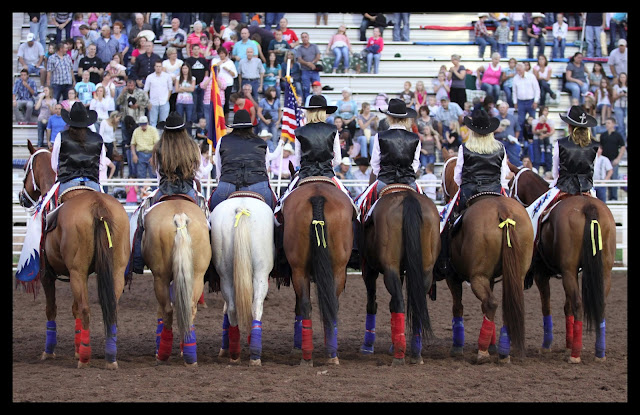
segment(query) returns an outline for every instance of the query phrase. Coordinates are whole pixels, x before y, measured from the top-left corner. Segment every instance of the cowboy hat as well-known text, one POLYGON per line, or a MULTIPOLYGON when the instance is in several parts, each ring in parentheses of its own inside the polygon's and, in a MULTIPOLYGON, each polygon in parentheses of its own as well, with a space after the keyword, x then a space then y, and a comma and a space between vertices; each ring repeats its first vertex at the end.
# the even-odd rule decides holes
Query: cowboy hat
POLYGON ((165 130, 180 130, 185 128, 185 123, 183 118, 180 114, 174 111, 169 114, 166 120, 164 127, 165 130))
POLYGON ((243 110, 238 110, 235 114, 233 119, 234 123, 226 126, 229 128, 234 128, 232 129, 241 128, 253 128, 253 124, 251 120, 251 117, 248 111, 241 109, 243 110))
POLYGON ((260 133, 257 135, 261 138, 262 138, 266 137, 269 138, 273 136, 267 129, 262 129, 260 133))
POLYGON ((312 95, 310 99, 307 107, 299 107, 306 110, 325 109, 327 114, 332 114, 337 110, 337 106, 327 106, 327 102, 325 97, 321 95, 312 95))
POLYGON ((489 17, 489 14, 485 12, 481 12, 483 13, 479 13, 477 17, 479 19, 483 17, 489 17))
POLYGON ((81 102, 77 101, 73 105, 70 110, 62 109, 61 112, 61 117, 69 126, 82 128, 83 127, 87 127, 95 123, 98 115, 96 111, 92 110, 88 110, 81 102))
POLYGON ((482 108, 474 111, 471 117, 467 116, 464 117, 464 124, 471 130, 481 135, 486 135, 493 132, 498 128, 500 124, 500 120, 494 117, 490 117, 488 113, 482 108))
POLYGON ((288 151, 293 154, 295 151, 291 143, 286 143, 283 147, 283 151, 288 151))
POLYGON ((341 161, 341 165, 342 164, 350 166, 352 165, 351 161, 349 157, 343 157, 341 161))
POLYGON ((395 118, 413 118, 417 117, 417 113, 414 109, 407 107, 404 101, 400 99, 396 98, 392 98, 389 102, 387 110, 382 110, 380 107, 379 111, 395 118))
POLYGON ((586 113, 582 107, 574 105, 570 107, 566 114, 559 114, 560 118, 566 123, 574 126, 583 127, 592 127, 597 125, 597 120, 592 116, 586 113))
POLYGON ((531 18, 534 19, 538 17, 543 18, 546 16, 543 13, 535 12, 533 14, 532 12, 531 18))
POLYGON ((138 37, 144 37, 149 41, 154 41, 155 37, 155 33, 151 30, 143 30, 139 32, 138 37))

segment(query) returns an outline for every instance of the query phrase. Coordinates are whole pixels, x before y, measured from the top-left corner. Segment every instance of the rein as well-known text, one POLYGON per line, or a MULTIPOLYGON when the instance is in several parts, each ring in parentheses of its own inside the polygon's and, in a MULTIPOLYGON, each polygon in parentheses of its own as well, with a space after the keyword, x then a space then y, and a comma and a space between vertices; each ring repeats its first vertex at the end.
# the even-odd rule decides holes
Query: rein
POLYGON ((517 183, 520 175, 525 171, 530 169, 526 167, 521 167, 518 172, 515 176, 509 189, 509 196, 513 198, 515 195, 515 199, 519 202, 525 206, 529 206, 530 205, 525 203, 519 198, 517 190, 517 183))
POLYGON ((450 158, 446 160, 443 166, 442 172, 442 188, 446 196, 451 197, 447 190, 445 180, 446 182, 446 168, 449 162, 453 160, 457 160, 457 157, 450 157, 450 158))
MULTIPOLYGON (((30 156, 25 168, 26 172, 24 182, 25 184, 30 172, 33 187, 35 191, 40 191, 35 180, 33 165, 34 160, 37 155, 44 152, 51 153, 46 149, 39 149, 30 156)), ((32 204, 35 207, 37 204, 37 202, 31 198, 31 197, 23 186, 22 193, 32 204)), ((41 193, 40 199, 43 195, 41 193)))

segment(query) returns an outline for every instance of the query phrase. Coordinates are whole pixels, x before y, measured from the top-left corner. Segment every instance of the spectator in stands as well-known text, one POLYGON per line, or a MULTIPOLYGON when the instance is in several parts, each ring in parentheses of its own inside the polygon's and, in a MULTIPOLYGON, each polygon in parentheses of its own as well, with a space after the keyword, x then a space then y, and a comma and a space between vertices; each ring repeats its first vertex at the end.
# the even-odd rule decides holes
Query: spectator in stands
POLYGON ((609 23, 610 30, 609 31, 610 38, 609 49, 610 54, 619 44, 619 40, 626 40, 627 13, 612 13, 609 23))
MULTIPOLYGON (((428 94, 425 87, 424 82, 420 80, 416 82, 416 88, 414 94, 414 102, 413 100, 414 109, 427 105, 428 94)), ((443 72, 438 74, 438 77, 442 76, 442 78, 446 84, 446 76, 443 72)))
POLYGON ((552 55, 552 59, 557 59, 559 58, 564 59, 564 55, 566 44, 566 39, 568 32, 568 25, 564 17, 564 13, 556 13, 556 22, 553 23, 552 28, 553 44, 552 55))
POLYGON ((310 43, 308 32, 304 32, 300 34, 302 42, 296 50, 296 55, 298 63, 300 63, 301 71, 302 94, 300 94, 303 102, 305 102, 307 97, 310 93, 310 86, 313 81, 320 81, 320 75, 315 65, 321 60, 321 54, 317 44, 310 43))
POLYGON ((171 28, 163 33, 161 40, 161 45, 167 47, 167 50, 172 47, 175 48, 176 53, 178 59, 182 60, 184 59, 183 50, 186 45, 187 34, 180 26, 180 20, 174 17, 171 21, 171 28))
POLYGON ((370 157, 373 146, 373 141, 371 138, 377 134, 378 120, 377 115, 371 112, 371 104, 368 102, 363 102, 359 113, 357 117, 357 123, 358 129, 355 135, 355 141, 360 144, 360 156, 366 158, 370 157))
MULTIPOLYGON (((370 164, 368 158, 360 157, 355 160, 356 167, 358 168, 353 171, 353 179, 360 181, 364 181, 365 183, 369 183, 371 176, 371 171, 370 164)), ((362 194, 369 186, 366 185, 362 186, 352 187, 353 194, 357 196, 362 194)))
POLYGON ((538 81, 533 74, 525 71, 524 65, 521 61, 516 64, 516 75, 513 79, 513 93, 514 107, 518 113, 518 123, 523 129, 527 113, 532 117, 535 117, 535 113, 540 97, 540 89, 538 81))
POLYGON ((55 99, 52 96, 52 91, 50 87, 44 87, 43 91, 39 94, 33 110, 38 111, 37 123, 38 139, 38 147, 44 147, 47 123, 54 111, 54 108, 57 103, 55 99))
POLYGON ((160 68, 162 68, 162 61, 161 57, 153 52, 153 42, 147 42, 145 45, 145 53, 138 56, 131 70, 130 77, 135 80, 138 87, 143 88, 148 76, 154 72, 156 63, 160 63, 160 68))
MULTIPOLYGON (((533 165, 529 156, 527 155, 523 155, 522 158, 522 165, 521 167, 530 169, 533 172, 537 175, 539 175, 539 171, 537 169, 533 168, 533 165)), ((510 162, 511 162, 510 158, 509 161, 510 162)))
POLYGON ((279 99, 281 93, 281 89, 280 84, 282 76, 282 66, 278 64, 276 55, 274 51, 270 51, 268 54, 268 62, 263 64, 264 69, 263 90, 273 87, 276 92, 276 97, 279 99))
POLYGON ((187 63, 183 63, 180 69, 180 73, 173 82, 173 91, 177 92, 176 105, 176 112, 183 117, 186 126, 190 126, 195 122, 194 115, 194 97, 193 97, 196 85, 196 81, 191 72, 191 68, 187 63))
POLYGON ((22 66, 22 69, 27 69, 29 74, 36 74, 40 76, 40 84, 42 88, 46 82, 46 70, 44 67, 44 49, 41 44, 34 41, 35 36, 32 32, 27 35, 27 41, 19 46, 17 55, 19 64, 22 66))
MULTIPOLYGON (((78 74, 81 80, 85 72, 89 72, 89 81, 95 84, 101 82, 106 64, 96 54, 97 48, 95 44, 90 44, 87 48, 87 54, 80 59, 78 66, 78 74)), ((109 62, 113 55, 112 54, 107 62, 109 62)))
POLYGON ((145 23, 144 16, 142 13, 135 13, 135 24, 129 28, 127 32, 128 34, 129 42, 132 48, 135 46, 139 39, 139 33, 146 30, 152 30, 150 23, 145 23))
POLYGON ((416 124, 421 143, 420 162, 420 166, 424 168, 426 166, 431 163, 435 163, 436 159, 436 151, 441 151, 442 145, 441 138, 433 127, 433 124, 428 111, 428 107, 424 106, 419 108, 419 116, 416 120, 416 124))
POLYGON ((498 101, 500 93, 500 83, 502 75, 502 68, 500 64, 500 53, 496 52, 491 55, 491 62, 486 66, 488 67, 481 66, 478 70, 482 69, 481 90, 485 91, 488 95, 493 96, 494 102, 498 101))
POLYGON ((512 42, 518 42, 518 36, 520 28, 525 28, 524 21, 524 14, 526 13, 509 13, 510 20, 513 25, 513 29, 512 42))
POLYGON ((121 120, 120 112, 116 111, 111 111, 106 119, 101 121, 98 130, 103 140, 105 147, 107 156, 110 160, 113 156, 113 152, 115 143, 115 133, 121 120))
POLYGON ((330 39, 327 45, 326 52, 327 56, 331 51, 335 57, 331 73, 336 72, 341 61, 343 64, 343 69, 345 73, 349 73, 350 63, 350 54, 352 50, 350 41, 346 33, 346 24, 341 24, 337 31, 330 39))
MULTIPOLYGON (((600 135, 600 144, 602 147, 602 155, 610 160, 613 167, 613 174, 609 177, 613 180, 619 179, 619 164, 626 151, 625 141, 620 133, 616 131, 616 119, 612 117, 605 121, 606 131, 600 135)), ((609 200, 618 200, 618 187, 609 187, 608 190, 609 200)))
POLYGON ((609 56, 608 61, 608 65, 610 70, 613 77, 613 83, 617 82, 617 78, 620 73, 627 73, 627 62, 628 58, 627 41, 624 39, 620 39, 618 42, 618 48, 611 50, 609 56))
POLYGON ((598 12, 593 12, 591 13, 587 12, 585 19, 585 38, 587 45, 587 57, 602 57, 602 54, 600 36, 601 32, 605 30, 606 24, 606 13, 598 12))
POLYGON ((99 35, 97 31, 93 30, 92 30, 85 24, 84 24, 80 26, 80 30, 81 36, 85 42, 85 46, 88 48, 89 45, 94 44, 98 39, 100 35, 99 35))
POLYGON ((104 25, 101 29, 101 33, 100 37, 96 40, 95 44, 96 48, 96 54, 104 63, 109 62, 115 53, 119 52, 120 45, 118 40, 111 36, 111 29, 109 25, 104 25))
POLYGON ((402 91, 398 94, 398 98, 404 101, 405 105, 410 108, 415 109, 415 103, 414 105, 415 95, 411 88, 412 85, 410 81, 405 81, 403 85, 404 87, 403 91, 402 91))
POLYGON ((534 76, 538 79, 540 90, 540 97, 539 106, 545 106, 547 93, 550 95, 551 99, 556 100, 557 97, 555 92, 551 89, 550 83, 552 74, 552 70, 545 55, 538 55, 538 63, 532 68, 534 76))
POLYGON ((367 64, 367 72, 377 74, 379 69, 379 65, 381 57, 381 53, 384 47, 384 42, 382 37, 382 33, 379 27, 374 27, 373 32, 373 36, 368 39, 367 43, 367 47, 365 48, 368 52, 366 56, 367 64))
MULTIPOLYGON (((126 85, 127 76, 125 67, 122 63, 122 56, 120 52, 114 54, 110 62, 106 66, 104 74, 110 74, 112 83, 115 88, 115 93, 111 96, 115 101, 126 85)), ((104 84, 104 77, 103 82, 104 84)))
POLYGON ((69 91, 67 91, 67 99, 61 101, 62 108, 68 111, 69 111, 75 102, 79 101, 78 96, 78 95, 75 89, 69 89, 69 91))
POLYGON ((494 132, 494 138, 501 142, 505 148, 509 162, 519 167, 523 164, 520 159, 521 147, 520 140, 521 126, 517 121, 515 115, 509 113, 509 105, 507 102, 501 101, 498 106, 499 113, 497 117, 501 122, 499 127, 494 132))
POLYGON ((169 99, 173 90, 173 86, 171 76, 167 73, 163 71, 162 62, 157 60, 154 65, 154 72, 147 76, 144 85, 144 91, 148 93, 150 106, 149 113, 150 122, 151 126, 155 128, 160 122, 164 122, 168 116, 170 108, 169 99))
POLYGON ((88 108, 96 112, 98 116, 96 123, 95 122, 96 131, 99 131, 101 122, 109 117, 109 113, 115 110, 115 104, 112 98, 106 96, 105 87, 101 84, 96 85, 96 89, 93 97, 91 100, 88 108))
POLYGON ((122 22, 118 21, 113 23, 113 32, 112 37, 117 40, 119 45, 118 52, 121 53, 122 60, 121 64, 126 65, 125 56, 128 60, 128 56, 130 51, 130 45, 128 39, 128 35, 123 32, 124 26, 122 22))
POLYGON ((63 13, 52 13, 52 19, 51 23, 55 26, 56 30, 55 43, 57 44, 62 42, 62 31, 64 30, 66 39, 70 38, 71 23, 73 14, 69 12, 63 13))
POLYGON ((276 60, 282 68, 286 68, 285 58, 288 50, 292 49, 291 48, 288 42, 283 38, 283 34, 281 29, 276 29, 274 33, 275 39, 271 40, 268 46, 267 51, 269 52, 273 51, 276 55, 276 60))
POLYGON ((597 90, 598 90, 600 86, 600 82, 602 79, 607 77, 606 73, 605 73, 601 62, 594 62, 592 70, 588 73, 589 91, 595 94, 597 90))
POLYGON ((443 97, 441 100, 441 104, 439 108, 433 116, 437 122, 437 129, 440 136, 444 138, 444 134, 449 128, 451 122, 456 122, 460 123, 463 119, 463 111, 461 107, 456 103, 449 100, 449 98, 443 97))
POLYGON ((358 105, 352 97, 352 90, 348 87, 344 87, 341 92, 342 94, 342 99, 338 100, 334 104, 337 108, 335 115, 341 117, 344 123, 344 127, 349 131, 351 138, 355 137, 355 133, 357 126, 358 105))
POLYGON ((544 55, 544 53, 546 42, 546 37, 547 31, 544 25, 544 14, 540 13, 532 13, 532 21, 526 29, 526 31, 528 38, 528 53, 527 55, 529 59, 533 59, 533 51, 536 44, 538 45, 538 55, 544 55))
POLYGON ((627 74, 623 72, 618 74, 618 79, 613 86, 613 111, 617 126, 617 130, 622 136, 625 141, 627 141, 627 108, 628 104, 627 99, 628 94, 627 79, 627 74))
MULTIPOLYGON (((610 180, 613 174, 613 167, 611 161, 607 157, 602 155, 603 151, 602 144, 599 144, 597 153, 596 157, 594 161, 594 166, 593 181, 604 180, 610 180)), ((607 201, 607 187, 601 186, 594 186, 597 198, 606 203, 607 201)))
POLYGON ((583 54, 580 52, 576 52, 567 65, 565 71, 565 75, 566 81, 564 87, 570 91, 572 98, 577 98, 581 105, 584 101, 584 96, 588 91, 589 86, 586 71, 585 65, 583 61, 583 54))
POLYGON ((156 39, 160 39, 163 34, 163 24, 166 19, 166 13, 146 13, 146 21, 148 21, 151 26, 154 33, 156 39))
POLYGON ((223 108, 225 116, 228 114, 230 97, 234 80, 237 76, 237 73, 235 65, 231 59, 229 59, 229 55, 227 49, 222 46, 218 51, 220 62, 217 64, 218 68, 218 79, 223 79, 226 86, 221 92, 224 94, 225 100, 223 108))
POLYGON ((77 37, 74 42, 73 48, 71 51, 71 56, 73 64, 73 68, 75 75, 76 81, 81 81, 81 76, 78 75, 78 70, 79 64, 81 59, 86 56, 86 49, 84 44, 84 40, 80 37, 77 37))
POLYGON ((283 38, 289 45, 291 49, 295 49, 300 43, 300 41, 296 33, 292 29, 288 28, 288 20, 284 17, 280 19, 279 27, 283 34, 283 38))
POLYGON ((137 59, 137 57, 145 53, 146 51, 146 45, 148 42, 146 37, 142 36, 136 40, 135 44, 135 49, 132 50, 130 55, 129 66, 132 67, 136 64, 135 63, 137 59))
POLYGON ((501 81, 502 81, 502 88, 505 94, 507 102, 510 108, 514 106, 512 95, 513 78, 516 74, 516 68, 517 60, 514 58, 510 58, 508 62, 508 67, 503 69, 501 81))
MULTIPOLYGON (((463 107, 466 100, 466 85, 465 81, 466 75, 466 68, 460 64, 461 56, 457 54, 453 54, 451 57, 452 66, 448 71, 447 78, 451 83, 449 95, 451 101, 457 104, 461 108, 463 107)), ((442 96, 439 101, 442 102, 443 97, 442 96)))
POLYGON ((271 144, 270 148, 274 151, 280 136, 278 132, 282 119, 283 110, 275 88, 273 87, 268 87, 265 92, 256 109, 257 111, 258 125, 257 129, 261 131, 266 129, 271 135, 271 144))
POLYGON ((201 50, 206 46, 206 42, 203 46, 202 41, 202 35, 207 33, 203 29, 203 25, 201 21, 196 21, 193 25, 193 31, 188 34, 186 41, 186 56, 189 57, 193 55, 192 51, 193 45, 199 45, 201 50))
POLYGON ((34 34, 34 40, 37 38, 42 46, 43 54, 46 49, 47 32, 48 24, 48 16, 46 12, 37 12, 35 13, 28 13, 29 19, 29 25, 30 33, 34 34))
POLYGON ((460 129, 460 123, 457 121, 451 121, 448 125, 446 129, 444 129, 444 134, 442 138, 442 147, 451 150, 458 151, 458 147, 462 144, 462 139, 460 129))
MULTIPOLYGON (((440 71, 437 76, 432 82, 433 88, 435 95, 433 98, 433 105, 437 105, 441 98, 445 97, 449 97, 451 86, 452 81, 447 79, 447 72, 443 71, 440 71)), ((429 96, 428 101, 433 97, 429 96)), ((430 105, 428 104, 421 104, 424 105, 430 105)))
MULTIPOLYGON (((348 156, 347 157, 343 157, 340 164, 334 168, 336 176, 341 180, 354 180, 354 177, 351 171, 352 162, 348 156)), ((353 194, 354 192, 351 186, 347 186, 348 190, 352 197, 358 196, 353 194)))
POLYGON ((244 97, 251 102, 256 109, 256 113, 257 115, 257 110, 258 102, 254 99, 253 94, 253 89, 252 85, 247 83, 248 84, 243 85, 241 91, 244 97))
POLYGON ((66 122, 62 119, 61 114, 62 106, 59 102, 58 104, 54 105, 51 115, 47 123, 46 146, 51 150, 53 145, 53 141, 59 132, 60 132, 67 128, 66 122))
POLYGON ((255 107, 250 99, 245 97, 245 95, 242 91, 240 92, 231 94, 230 99, 232 105, 233 103, 233 108, 234 116, 239 110, 244 110, 249 113, 252 124, 255 126, 257 125, 257 117, 256 113, 257 111, 255 107))
POLYGON ((136 164, 136 169, 137 178, 155 178, 156 174, 150 163, 153 148, 160 138, 157 129, 153 126, 148 126, 148 120, 146 116, 142 116, 138 121, 138 127, 134 130, 131 141, 131 154, 133 163, 136 164))
MULTIPOLYGON (((555 133, 555 129, 552 120, 549 119, 549 112, 548 107, 544 107, 540 106, 540 116, 532 121, 533 141, 533 152, 532 163, 535 168, 542 166, 544 171, 549 171, 552 167, 552 152, 550 139, 555 133)), ((529 153, 530 157, 532 155, 530 151, 529 153)))
POLYGON ((609 80, 605 75, 600 82, 600 87, 596 91, 595 98, 596 96, 596 111, 600 112, 601 118, 600 124, 604 126, 606 119, 612 116, 612 109, 611 98, 613 95, 613 90, 609 82, 609 80))
POLYGON ((35 102, 37 88, 35 83, 36 82, 29 78, 29 74, 28 69, 23 68, 20 72, 20 77, 14 82, 13 93, 13 106, 15 119, 18 124, 30 124, 35 102))
POLYGON ((49 57, 47 63, 47 86, 51 86, 53 89, 53 96, 58 103, 64 98, 66 98, 67 91, 75 86, 76 81, 73 71, 73 64, 70 57, 67 53, 67 47, 65 43, 59 42, 55 48, 55 54, 49 57))
MULTIPOLYGON (((322 95, 328 103, 328 101, 327 97, 323 94, 322 93, 322 86, 321 82, 315 80, 312 84, 312 92, 309 96, 308 94, 306 101, 304 102, 304 106, 309 106, 309 103, 312 96, 317 95, 322 95)), ((326 121, 329 122, 333 122, 331 121, 326 121)))
POLYGON ((489 17, 489 13, 480 13, 477 20, 474 25, 475 43, 479 45, 479 57, 482 59, 484 56, 484 51, 488 43, 491 47, 491 52, 492 54, 497 51, 497 42, 489 32, 486 27, 484 21, 489 17))
MULTIPOLYGON (((231 39, 231 34, 233 33, 237 34, 236 28, 238 27, 238 21, 233 19, 231 19, 226 27, 222 30, 221 35, 220 35, 224 42, 225 41, 230 41, 231 39)), ((279 30, 279 26, 275 30, 279 30)))
POLYGON ((84 20, 83 13, 77 12, 73 13, 73 17, 70 25, 71 27, 69 35, 69 38, 73 38, 78 37, 84 35, 80 31, 80 26, 85 25, 89 29, 89 25, 84 20))
POLYGON ((409 24, 410 17, 410 13, 394 13, 393 15, 394 21, 393 34, 392 38, 394 42, 399 41, 410 41, 410 22, 409 24))
POLYGON ((121 113, 122 150, 124 155, 126 154, 130 177, 135 177, 135 169, 133 164, 129 147, 130 141, 138 119, 143 116, 148 105, 148 96, 144 91, 136 86, 136 82, 132 79, 128 79, 126 85, 121 94, 117 97, 116 102, 121 113))
POLYGON ((79 100, 88 108, 93 98, 93 94, 96 89, 96 84, 90 81, 90 72, 87 70, 82 73, 82 78, 81 82, 76 83, 74 88, 77 94, 79 100))
POLYGON ((209 61, 202 55, 200 45, 194 44, 191 51, 193 55, 184 59, 185 62, 191 66, 192 75, 196 78, 196 89, 194 94, 195 106, 195 119, 199 119, 204 117, 204 112, 202 104, 204 92, 200 86, 205 76, 209 76, 210 66, 209 61))
MULTIPOLYGON (((178 58, 178 54, 176 48, 172 47, 168 47, 166 51, 167 59, 163 60, 162 64, 163 66, 163 70, 169 74, 172 78, 172 82, 175 84, 176 79, 180 76, 181 67, 183 66, 184 62, 183 60, 178 58)), ((175 86, 173 91, 175 92, 175 86)))
POLYGON ((499 25, 494 32, 494 35, 497 42, 497 51, 501 57, 507 58, 507 49, 508 47, 510 30, 509 25, 509 18, 505 16, 500 18, 499 25))
MULTIPOLYGON (((438 180, 434 173, 435 168, 435 164, 432 162, 424 166, 425 172, 419 179, 425 181, 429 181, 433 182, 438 180)), ((425 195, 435 202, 437 197, 436 186, 431 185, 427 185, 422 188, 425 195)))
POLYGON ((246 49, 246 57, 240 60, 238 66, 238 75, 241 87, 249 83, 252 87, 252 94, 254 101, 258 101, 258 94, 262 92, 265 73, 265 69, 260 59, 255 56, 253 46, 246 49))
POLYGON ((362 13, 363 17, 359 28, 360 34, 359 41, 367 41, 366 35, 366 31, 368 27, 372 26, 379 29, 381 38, 384 30, 387 25, 386 18, 383 13, 362 13))

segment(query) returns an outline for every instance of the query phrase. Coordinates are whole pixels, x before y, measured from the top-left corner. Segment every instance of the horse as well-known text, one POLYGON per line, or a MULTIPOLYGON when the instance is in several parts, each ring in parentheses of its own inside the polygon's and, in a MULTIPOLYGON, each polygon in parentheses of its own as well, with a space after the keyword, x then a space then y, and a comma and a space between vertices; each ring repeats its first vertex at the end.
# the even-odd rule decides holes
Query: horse
MULTIPOLYGON (((462 296, 462 281, 469 282, 473 292, 480 301, 484 317, 478 341, 477 363, 484 363, 490 361, 490 354, 497 350, 500 363, 509 363, 512 347, 519 356, 524 354, 525 338, 524 299, 524 280, 531 263, 533 246, 533 229, 528 214, 522 205, 507 197, 488 195, 476 196, 461 218, 461 226, 454 226, 450 244, 452 270, 443 276, 436 266, 436 280, 445 279, 453 297, 453 344, 450 353, 455 356, 462 355, 464 343, 464 330, 462 296), (502 297, 503 326, 501 329, 498 346, 496 347, 496 332, 494 319, 498 304, 493 294, 493 288, 501 275, 503 284, 502 297)), ((447 166, 443 171, 442 181, 448 195, 455 195, 458 189, 452 179, 457 159, 449 160, 449 154, 442 152, 447 166)))
MULTIPOLYGON (((46 298, 47 331, 45 349, 41 356, 42 360, 54 358, 57 341, 55 283, 58 276, 68 276, 74 299, 72 309, 75 320, 75 356, 78 360, 77 368, 89 366, 91 354, 90 335, 90 313, 88 289, 88 276, 95 272, 97 280, 99 302, 101 307, 105 333, 105 369, 117 369, 117 306, 124 287, 124 274, 130 251, 128 215, 120 202, 110 195, 87 189, 77 189, 61 195, 63 204, 47 215, 48 228, 44 230, 44 243, 41 247, 41 282, 46 298)), ((30 208, 29 202, 45 196, 54 185, 56 175, 51 166, 51 153, 45 149, 36 151, 28 139, 28 148, 32 157, 26 166, 24 188, 20 198, 22 206, 30 208)))
MULTIPOLYGON (((595 361, 605 361, 605 301, 610 289, 612 268, 615 259, 616 239, 616 225, 612 213, 605 203, 595 197, 579 195, 564 198, 552 208, 539 227, 538 240, 534 254, 532 266, 525 285, 527 289, 535 282, 540 294, 543 318, 544 336, 540 352, 545 353, 550 352, 553 338, 553 327, 551 314, 549 281, 552 276, 559 276, 562 280, 566 296, 564 309, 566 333, 566 352, 569 356, 569 363, 579 363, 581 359, 583 318, 587 323, 587 331, 596 327, 595 361), (582 286, 580 291, 578 274, 582 268, 582 286)), ((542 195, 549 190, 549 184, 541 177, 527 168, 519 168, 509 163, 509 168, 516 174, 510 182, 510 196, 526 206, 530 206, 542 195)))
POLYGON ((141 248, 143 259, 153 274, 155 295, 158 302, 156 338, 156 364, 166 364, 172 352, 173 334, 173 314, 175 310, 178 330, 181 337, 180 346, 185 366, 197 366, 197 344, 194 323, 198 301, 203 293, 204 277, 211 260, 211 247, 206 216, 198 205, 183 195, 171 195, 162 197, 146 211, 144 218, 144 228, 141 248))
POLYGON ((406 340, 405 335, 405 309, 408 322, 412 329, 410 364, 424 364, 421 354, 422 346, 422 336, 432 336, 431 325, 427 307, 426 295, 433 282, 433 268, 440 251, 439 216, 437 208, 432 200, 406 185, 390 184, 381 190, 380 195, 370 216, 360 227, 359 245, 362 249, 362 273, 367 293, 365 336, 361 351, 364 355, 373 353, 375 337, 375 323, 377 310, 376 293, 376 281, 379 275, 383 273, 385 286, 391 295, 390 305, 393 358, 392 365, 401 365, 405 363, 406 340), (407 297, 406 308, 402 287, 405 277, 407 297))
POLYGON ((231 194, 229 198, 216 206, 210 217, 213 265, 220 280, 219 284, 224 300, 223 340, 219 356, 229 356, 232 363, 240 362, 240 327, 250 333, 250 365, 261 366, 262 342, 262 317, 264 301, 268 291, 268 279, 274 265, 275 252, 274 247, 274 229, 273 212, 258 193, 250 192, 236 192, 231 194))
MULTIPOLYGON (((322 318, 325 336, 325 347, 328 357, 327 363, 338 365, 337 346, 339 296, 344 289, 346 281, 346 268, 353 249, 353 228, 352 224, 354 209, 348 197, 329 178, 312 176, 300 181, 297 188, 288 195, 282 209, 283 221, 282 225, 283 253, 288 263, 296 296, 294 332, 294 354, 302 352, 301 365, 313 366, 312 354, 313 348, 310 291, 311 282, 315 282, 319 309, 322 318)), ((288 275, 283 278, 287 286, 288 275)), ((279 253, 278 262, 282 259, 279 253)))

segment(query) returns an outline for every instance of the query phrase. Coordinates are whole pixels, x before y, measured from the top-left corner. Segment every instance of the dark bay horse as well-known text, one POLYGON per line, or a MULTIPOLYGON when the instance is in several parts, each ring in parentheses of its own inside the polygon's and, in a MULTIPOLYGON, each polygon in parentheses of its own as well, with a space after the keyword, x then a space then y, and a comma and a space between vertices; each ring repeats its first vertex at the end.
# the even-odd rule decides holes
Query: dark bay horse
MULTIPOLYGON (((524 351, 525 328, 524 313, 524 280, 531 263, 533 246, 533 229, 528 214, 522 205, 507 197, 486 195, 477 197, 461 216, 462 224, 452 233, 450 250, 451 254, 452 271, 445 276, 436 274, 438 280, 445 279, 453 297, 453 340, 452 355, 461 354, 464 343, 464 335, 462 293, 462 284, 465 280, 470 283, 472 291, 481 302, 484 316, 478 343, 478 363, 489 361, 489 350, 495 350, 496 336, 494 319, 498 304, 493 294, 493 287, 501 275, 503 284, 502 297, 503 326, 501 330, 497 348, 500 362, 510 362, 511 345, 520 356, 524 351)), ((458 189, 453 180, 453 176, 456 160, 449 161, 443 173, 443 182, 450 197, 455 195, 458 189)), ((445 161, 451 157, 444 153, 445 161)))
POLYGON ((323 322, 325 337, 325 346, 328 357, 328 364, 340 364, 337 356, 338 310, 338 298, 345 286, 347 264, 352 253, 353 241, 353 233, 352 222, 354 209, 348 197, 330 180, 323 177, 309 177, 307 183, 300 185, 288 195, 282 209, 283 219, 283 248, 291 270, 291 277, 296 295, 296 303, 295 308, 296 318, 294 334, 294 351, 302 350, 301 364, 312 365, 312 354, 313 348, 310 291, 311 282, 315 282, 319 309, 323 322))
POLYGON ((376 292, 376 281, 379 275, 383 273, 385 286, 391 295, 390 307, 391 317, 392 345, 394 354, 393 365, 404 364, 406 346, 405 327, 405 308, 406 310, 406 321, 412 329, 410 363, 423 364, 421 355, 422 337, 431 335, 431 326, 427 306, 427 294, 433 283, 433 268, 440 251, 439 218, 437 207, 428 197, 413 190, 398 185, 389 185, 382 190, 369 219, 362 225, 359 246, 363 247, 362 252, 362 271, 367 293, 367 316, 364 342, 361 348, 362 353, 373 353, 373 344, 375 340, 375 320, 377 311, 376 292), (406 277, 406 307, 402 290, 402 286, 406 277), (384 192, 387 188, 391 189, 395 186, 399 191, 384 192))
MULTIPOLYGON (((42 251, 41 271, 41 281, 46 297, 47 339, 42 359, 55 358, 56 332, 56 315, 55 282, 58 276, 68 276, 74 298, 72 309, 75 320, 75 350, 79 368, 87 366, 91 357, 90 334, 90 311, 87 278, 94 272, 97 278, 98 296, 102 311, 106 339, 105 344, 106 369, 116 369, 117 305, 124 288, 124 274, 130 251, 128 216, 121 203, 110 195, 91 190, 80 189, 68 192, 55 213, 50 213, 48 219, 56 217, 56 226, 46 234, 42 251)), ((24 192, 29 195, 29 199, 36 200, 41 194, 43 198, 55 183, 55 173, 51 167, 51 153, 47 151, 37 153, 26 172, 24 192)), ((28 141, 29 152, 34 156, 36 151, 28 141)))
MULTIPOLYGON (((553 276, 561 276, 566 296, 564 309, 566 333, 566 352, 570 353, 569 362, 579 364, 582 346, 582 329, 583 317, 587 324, 587 331, 596 327, 595 361, 605 361, 605 299, 610 290, 611 272, 615 258, 616 240, 616 225, 612 213, 605 203, 594 197, 578 195, 564 198, 550 212, 540 226, 531 269, 525 284, 527 288, 531 286, 534 280, 540 292, 543 318, 544 336, 541 352, 550 352, 553 338, 553 328, 550 305, 549 279, 553 276), (578 275, 581 268, 582 286, 580 291, 578 275)), ((510 196, 528 207, 549 189, 549 184, 538 175, 526 168, 518 168, 510 163, 509 168, 516 174, 510 183, 510 196)))

